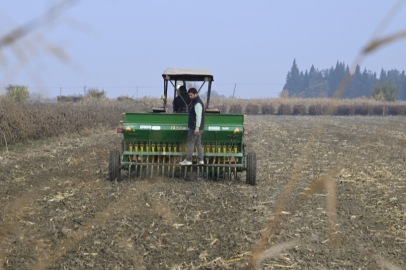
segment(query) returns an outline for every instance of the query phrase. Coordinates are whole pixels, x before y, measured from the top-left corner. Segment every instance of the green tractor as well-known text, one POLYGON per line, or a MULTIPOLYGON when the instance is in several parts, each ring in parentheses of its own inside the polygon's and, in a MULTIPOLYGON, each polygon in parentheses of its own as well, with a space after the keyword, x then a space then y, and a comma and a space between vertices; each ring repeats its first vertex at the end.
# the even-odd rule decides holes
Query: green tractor
POLYGON ((256 168, 257 160, 255 153, 245 153, 244 137, 249 133, 244 128, 244 114, 221 114, 218 109, 210 108, 210 97, 213 74, 207 69, 190 69, 168 68, 162 75, 164 83, 163 107, 152 107, 152 113, 124 113, 124 119, 122 123, 122 127, 117 129, 117 133, 122 133, 123 138, 121 151, 117 149, 111 150, 109 158, 109 179, 113 181, 119 179, 122 171, 128 171, 128 177, 132 176, 141 178, 152 177, 159 175, 169 177, 187 178, 191 176, 200 179, 237 179, 237 174, 246 171, 246 184, 256 185, 257 172, 256 168), (179 162, 185 159, 187 149, 188 127, 188 113, 167 113, 167 100, 169 82, 174 88, 174 98, 180 94, 177 86, 181 84, 186 85, 191 83, 195 85, 201 83, 200 87, 195 87, 200 92, 205 84, 207 84, 207 101, 205 105, 205 128, 201 138, 204 157, 204 165, 198 165, 197 152, 196 148, 192 159, 193 164, 189 166, 180 166, 179 162))

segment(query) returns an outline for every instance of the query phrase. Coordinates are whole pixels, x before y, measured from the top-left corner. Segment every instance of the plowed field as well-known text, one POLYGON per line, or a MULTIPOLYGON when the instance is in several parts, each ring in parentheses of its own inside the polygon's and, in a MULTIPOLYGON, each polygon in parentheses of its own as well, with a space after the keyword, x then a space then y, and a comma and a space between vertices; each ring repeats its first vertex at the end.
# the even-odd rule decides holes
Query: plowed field
POLYGON ((254 187, 245 184, 245 174, 240 174, 240 180, 212 182, 207 181, 197 182, 178 179, 132 179, 113 183, 107 180, 109 151, 120 144, 121 136, 111 132, 84 137, 62 138, 0 155, 0 269, 243 269, 268 224, 274 217, 274 210, 289 182, 295 180, 292 193, 283 210, 284 221, 269 242, 269 249, 256 269, 406 269, 406 263, 406 135, 406 122, 404 117, 333 117, 324 125, 322 117, 300 116, 248 116, 246 120, 250 134, 246 137, 248 151, 256 152, 258 159, 258 185, 254 187), (322 188, 306 199, 299 200, 300 193, 316 191, 310 184, 323 177, 331 179, 334 187, 329 194, 322 188), (337 196, 336 206, 326 201, 337 196), (300 172, 293 174, 299 163, 300 172))

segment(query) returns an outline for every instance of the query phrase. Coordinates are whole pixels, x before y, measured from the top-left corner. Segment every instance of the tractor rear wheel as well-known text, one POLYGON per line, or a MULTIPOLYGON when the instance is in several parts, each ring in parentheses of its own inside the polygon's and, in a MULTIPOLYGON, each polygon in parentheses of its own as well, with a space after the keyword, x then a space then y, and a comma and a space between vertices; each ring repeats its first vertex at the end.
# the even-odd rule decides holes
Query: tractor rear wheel
POLYGON ((120 167, 121 163, 121 156, 119 150, 115 149, 114 149, 110 151, 109 162, 109 180, 111 181, 115 181, 115 180, 119 181, 121 176, 121 171, 120 167))
POLYGON ((257 160, 256 153, 248 153, 247 158, 247 162, 246 179, 246 183, 252 185, 256 185, 257 175, 257 160))

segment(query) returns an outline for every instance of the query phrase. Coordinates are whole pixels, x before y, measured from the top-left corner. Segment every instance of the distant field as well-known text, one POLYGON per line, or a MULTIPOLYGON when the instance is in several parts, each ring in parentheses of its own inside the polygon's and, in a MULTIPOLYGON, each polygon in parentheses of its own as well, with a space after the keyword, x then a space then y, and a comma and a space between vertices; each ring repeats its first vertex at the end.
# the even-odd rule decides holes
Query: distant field
POLYGON ((76 103, 53 103, 27 102, 20 104, 12 102, 6 99, 0 100, 0 148, 9 145, 50 138, 68 134, 88 134, 94 131, 112 129, 118 126, 124 112, 146 112, 151 106, 146 102, 141 99, 133 101, 124 101, 87 99, 76 103))
POLYGON ((307 99, 295 98, 281 99, 283 98, 265 99, 236 99, 228 98, 224 99, 218 98, 214 98, 211 102, 211 107, 218 107, 222 113, 244 113, 253 115, 258 114, 296 115, 319 115, 323 114, 338 115, 406 115, 406 105, 403 101, 394 103, 378 101, 366 98, 334 100, 325 98, 311 98, 307 99), (328 108, 329 103, 334 106, 328 108))
MULTIPOLYGON (((62 103, 30 101, 20 104, 12 102, 0 95, 0 148, 11 145, 55 137, 66 134, 86 134, 98 130, 112 129, 118 126, 124 112, 151 112, 153 106, 163 106, 162 99, 147 97, 137 99, 126 98, 121 100, 87 98, 78 102, 62 102, 62 103)), ((337 101, 331 106, 326 106, 333 100, 329 99, 298 99, 294 98, 284 99, 250 99, 212 98, 210 108, 219 108, 221 113, 248 114, 253 115, 257 114, 278 115, 320 115, 324 114, 337 115, 406 115, 406 104, 382 102, 364 98, 358 99, 346 99, 337 101)), ((172 99, 168 99, 167 106, 168 113, 172 111, 172 99)))

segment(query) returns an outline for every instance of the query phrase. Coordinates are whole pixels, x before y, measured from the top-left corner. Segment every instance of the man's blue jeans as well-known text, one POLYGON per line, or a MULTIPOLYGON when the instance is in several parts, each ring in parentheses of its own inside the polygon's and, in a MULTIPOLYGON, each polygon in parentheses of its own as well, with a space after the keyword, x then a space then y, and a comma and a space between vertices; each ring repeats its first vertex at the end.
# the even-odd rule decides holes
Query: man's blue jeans
POLYGON ((201 135, 203 134, 203 130, 201 130, 200 129, 199 134, 194 134, 194 129, 189 129, 188 132, 188 136, 187 147, 188 147, 186 159, 188 161, 192 161, 192 158, 195 146, 197 147, 198 153, 199 161, 203 161, 203 154, 201 142, 201 135))

